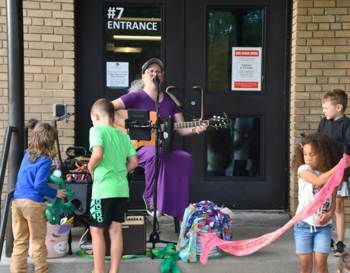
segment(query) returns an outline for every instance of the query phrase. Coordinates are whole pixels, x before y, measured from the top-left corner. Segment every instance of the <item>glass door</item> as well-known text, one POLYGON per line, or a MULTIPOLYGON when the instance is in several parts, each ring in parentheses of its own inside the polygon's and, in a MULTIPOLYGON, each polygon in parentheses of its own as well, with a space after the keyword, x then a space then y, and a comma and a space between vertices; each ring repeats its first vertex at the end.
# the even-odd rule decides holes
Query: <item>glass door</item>
POLYGON ((219 130, 210 127, 206 135, 184 139, 184 149, 195 156, 195 168, 191 188, 191 201, 199 201, 207 199, 236 208, 285 208, 288 203, 288 117, 287 104, 289 87, 286 77, 288 43, 286 29, 287 20, 285 16, 287 8, 286 2, 271 0, 260 1, 248 0, 243 2, 226 0, 212 1, 193 0, 186 2, 185 12, 186 16, 185 89, 185 108, 199 116, 204 113, 204 119, 227 114, 231 121, 231 125, 219 130), (201 91, 204 98, 204 111, 201 111, 201 91))

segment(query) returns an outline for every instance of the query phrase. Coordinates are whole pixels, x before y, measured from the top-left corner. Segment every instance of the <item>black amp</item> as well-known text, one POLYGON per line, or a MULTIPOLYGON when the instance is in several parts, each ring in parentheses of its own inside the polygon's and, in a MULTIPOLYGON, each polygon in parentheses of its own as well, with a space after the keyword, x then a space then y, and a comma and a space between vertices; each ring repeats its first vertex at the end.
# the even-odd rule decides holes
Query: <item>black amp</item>
MULTIPOLYGON (((89 210, 90 206, 92 189, 92 182, 91 180, 81 181, 70 180, 66 180, 65 183, 66 184, 66 188, 70 188, 76 193, 70 198, 66 198, 63 200, 68 199, 68 202, 72 202, 75 206, 75 210, 74 213, 78 216, 85 214, 83 213, 88 213, 89 215, 89 210)), ((54 189, 58 189, 58 184, 48 181, 48 185, 54 189)), ((56 200, 45 196, 46 199, 52 203, 56 202, 54 201, 56 200)))

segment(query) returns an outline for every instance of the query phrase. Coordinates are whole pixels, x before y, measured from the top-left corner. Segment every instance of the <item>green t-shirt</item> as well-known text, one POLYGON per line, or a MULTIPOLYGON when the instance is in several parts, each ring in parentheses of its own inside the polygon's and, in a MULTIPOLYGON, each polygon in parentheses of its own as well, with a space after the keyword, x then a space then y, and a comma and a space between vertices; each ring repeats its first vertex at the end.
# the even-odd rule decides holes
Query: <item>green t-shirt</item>
POLYGON ((92 152, 94 146, 101 146, 104 150, 104 154, 101 161, 94 170, 94 178, 92 190, 92 199, 100 199, 120 197, 129 197, 129 191, 127 177, 126 179, 127 173, 126 162, 128 157, 137 154, 132 144, 128 135, 117 129, 107 125, 101 125, 103 126, 92 127, 90 130, 90 151, 92 152))

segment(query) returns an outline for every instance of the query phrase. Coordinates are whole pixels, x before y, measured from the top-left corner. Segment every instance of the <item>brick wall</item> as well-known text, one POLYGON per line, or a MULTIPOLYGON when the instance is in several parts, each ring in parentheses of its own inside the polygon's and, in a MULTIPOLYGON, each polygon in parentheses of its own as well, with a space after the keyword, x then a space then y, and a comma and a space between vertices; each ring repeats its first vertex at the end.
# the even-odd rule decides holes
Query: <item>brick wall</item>
MULTIPOLYGON (((293 7, 292 38, 292 68, 291 91, 291 158, 293 155, 294 146, 299 144, 301 131, 307 134, 317 131, 318 124, 322 117, 322 111, 320 98, 323 93, 331 88, 341 88, 350 96, 350 0, 324 1, 316 0, 312 1, 300 0, 294 0, 293 7)), ((298 203, 298 192, 297 177, 292 174, 290 178, 290 208, 292 213, 295 213, 298 203)), ((350 200, 345 199, 347 227, 350 227, 350 200)), ((345 114, 350 114, 350 108, 348 108, 345 114)))
MULTIPOLYGON (((74 113, 75 97, 74 54, 74 0, 33 0, 31 1, 23 0, 24 47, 25 81, 25 121, 33 118, 41 121, 48 122, 54 119, 52 113, 53 109, 52 104, 67 104, 68 112, 74 113)), ((6 127, 8 124, 8 116, 7 49, 6 0, 0 0, 0 152, 2 149, 6 127)), ((61 122, 58 123, 61 151, 65 151, 65 148, 74 144, 74 115, 69 123, 61 122)), ((7 189, 5 184, 2 199, 3 201, 7 189)))

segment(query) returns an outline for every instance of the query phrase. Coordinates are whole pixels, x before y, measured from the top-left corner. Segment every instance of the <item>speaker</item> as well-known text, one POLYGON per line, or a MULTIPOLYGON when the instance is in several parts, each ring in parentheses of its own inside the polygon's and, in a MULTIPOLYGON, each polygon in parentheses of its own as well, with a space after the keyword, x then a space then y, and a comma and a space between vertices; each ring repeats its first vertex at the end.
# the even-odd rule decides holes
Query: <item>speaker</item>
MULTIPOLYGON (((75 206, 75 210, 74 213, 78 216, 79 216, 85 213, 89 213, 91 199, 92 187, 92 181, 86 180, 88 181, 83 181, 65 180, 66 188, 71 188, 75 193, 72 197, 68 198, 68 202, 72 202, 75 206)), ((48 185, 54 189, 58 189, 58 184, 48 181, 48 185)), ((46 199, 52 203, 54 203, 56 199, 52 199, 48 197, 44 197, 46 199)))
MULTIPOLYGON (((129 255, 133 254, 138 255, 146 255, 146 233, 145 216, 127 216, 126 222, 122 223, 123 243, 123 255, 129 255)), ((108 228, 105 228, 104 233, 105 240, 106 244, 106 256, 110 256, 110 246, 111 246, 109 233, 108 228)))

